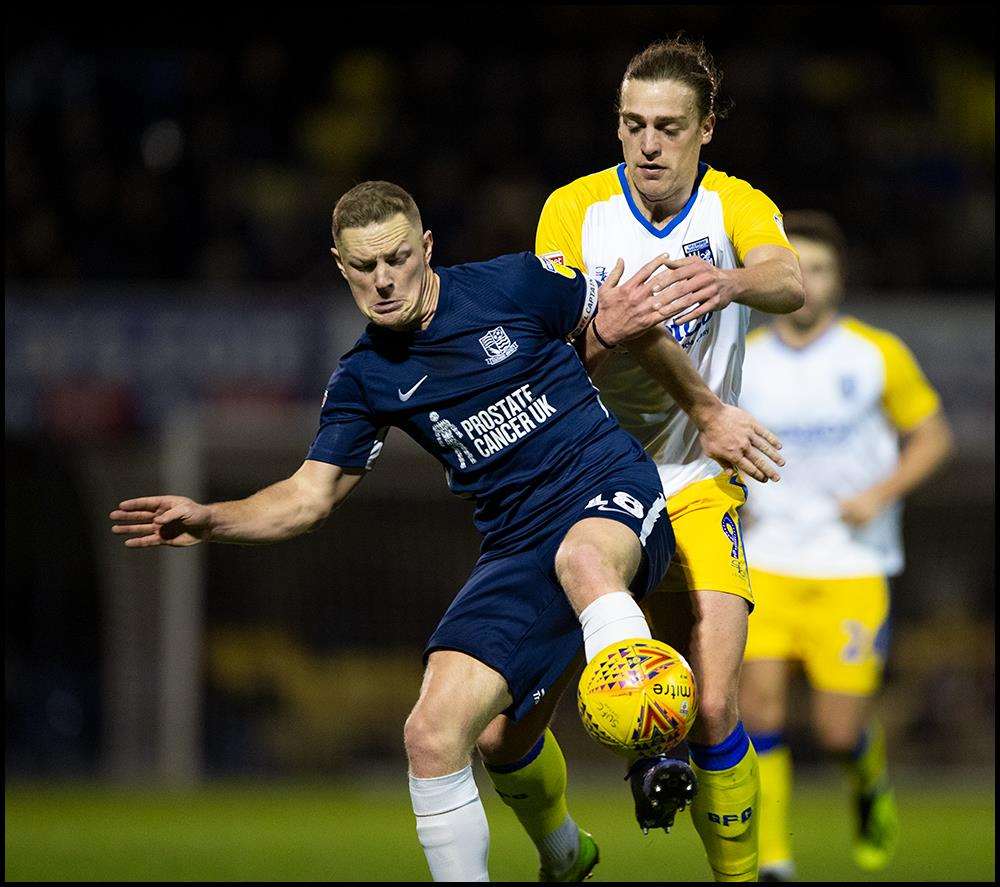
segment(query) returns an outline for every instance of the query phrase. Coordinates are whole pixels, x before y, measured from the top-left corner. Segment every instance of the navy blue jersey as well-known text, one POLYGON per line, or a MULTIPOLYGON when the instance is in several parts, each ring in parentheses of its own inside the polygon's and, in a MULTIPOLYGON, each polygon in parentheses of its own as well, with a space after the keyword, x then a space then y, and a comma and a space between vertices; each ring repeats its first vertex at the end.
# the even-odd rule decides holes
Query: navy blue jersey
POLYGON ((583 330, 597 309, 597 283, 591 278, 525 252, 484 262, 435 269, 441 280, 437 309, 426 330, 399 332, 371 325, 341 360, 328 385, 318 432, 307 458, 350 468, 371 467, 388 427, 399 427, 444 465, 451 491, 476 501, 475 523, 484 537, 483 552, 510 550, 540 532, 579 492, 580 486, 647 458, 639 444, 607 413, 569 338, 583 330))

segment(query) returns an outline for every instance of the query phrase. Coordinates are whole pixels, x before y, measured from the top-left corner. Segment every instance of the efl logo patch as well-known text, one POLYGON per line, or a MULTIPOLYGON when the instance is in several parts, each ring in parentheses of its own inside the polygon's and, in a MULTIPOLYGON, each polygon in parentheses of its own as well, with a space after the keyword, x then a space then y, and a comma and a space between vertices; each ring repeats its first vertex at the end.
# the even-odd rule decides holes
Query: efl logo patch
POLYGON ((479 339, 480 343, 487 355, 486 360, 487 365, 494 365, 506 359, 515 353, 518 348, 518 343, 511 340, 502 326, 498 326, 479 339))
POLYGON ((550 254, 545 256, 535 256, 546 270, 552 273, 561 275, 570 279, 575 279, 577 271, 562 264, 562 256, 555 257, 550 254))
POLYGON ((682 248, 685 256, 695 256, 711 264, 715 264, 714 257, 709 238, 706 237, 699 240, 684 244, 682 248))
POLYGON ((545 261, 556 264, 565 265, 565 258, 563 254, 559 252, 552 252, 550 253, 546 253, 539 257, 540 261, 545 265, 545 261))

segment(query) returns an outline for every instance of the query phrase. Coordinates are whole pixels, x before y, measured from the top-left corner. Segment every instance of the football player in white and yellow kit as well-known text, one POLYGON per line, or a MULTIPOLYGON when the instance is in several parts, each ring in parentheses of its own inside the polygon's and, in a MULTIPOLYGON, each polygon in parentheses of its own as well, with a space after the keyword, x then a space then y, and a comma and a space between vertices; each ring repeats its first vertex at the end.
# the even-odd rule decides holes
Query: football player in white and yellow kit
POLYGON ((781 484, 754 488, 745 515, 756 609, 750 624, 741 700, 761 771, 761 880, 788 880, 794 876, 790 843, 791 758, 783 737, 789 663, 801 662, 812 689, 814 727, 821 747, 845 761, 854 775, 857 808, 856 861, 866 869, 881 868, 890 859, 898 830, 894 801, 887 781, 884 741, 871 716, 871 700, 880 683, 888 630, 889 594, 887 580, 903 566, 899 524, 901 499, 934 471, 949 452, 951 435, 937 398, 905 344, 891 334, 837 313, 843 287, 843 238, 832 218, 816 212, 787 215, 786 230, 799 255, 806 291, 806 306, 750 336, 741 402, 778 432, 785 445, 787 465, 781 484))
MULTIPOLYGON (((755 756, 737 710, 737 688, 752 597, 738 520, 746 492, 738 468, 761 480, 777 477, 751 445, 729 460, 725 471, 703 450, 701 433, 737 401, 750 308, 783 313, 799 308, 803 297, 796 257, 783 232, 779 210, 763 193, 700 162, 700 149, 712 139, 720 75, 702 43, 676 39, 653 44, 631 60, 620 87, 618 127, 625 162, 558 188, 547 200, 538 225, 536 253, 602 278, 631 273, 662 253, 671 256, 662 291, 671 320, 622 348, 602 332, 600 312, 586 332, 586 356, 605 358, 594 379, 606 404, 641 442, 658 465, 677 542, 676 556, 648 614, 655 634, 687 655, 697 678, 701 709, 688 741, 698 787, 691 810, 716 880, 755 880, 757 872, 756 804, 760 788, 755 756), (703 398, 692 401, 676 380, 700 375, 703 398)), ((547 764, 514 762, 502 775, 491 774, 504 800, 511 805, 541 850, 540 834, 565 817, 566 766, 550 731, 538 756, 549 755, 547 764)), ((669 827, 694 790, 694 777, 686 762, 663 758, 639 760, 630 771, 639 821, 644 828, 669 827)), ((757 436, 752 444, 767 453, 767 443, 757 436)))

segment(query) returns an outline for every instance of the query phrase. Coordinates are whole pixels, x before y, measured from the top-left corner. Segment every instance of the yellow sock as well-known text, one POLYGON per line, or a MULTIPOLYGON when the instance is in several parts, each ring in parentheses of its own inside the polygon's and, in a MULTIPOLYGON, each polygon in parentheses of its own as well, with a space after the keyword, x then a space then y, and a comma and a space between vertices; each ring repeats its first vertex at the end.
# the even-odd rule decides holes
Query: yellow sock
POLYGON ((761 785, 760 816, 759 826, 760 840, 760 867, 789 867, 792 860, 790 841, 789 819, 792 785, 792 761, 789 749, 780 733, 753 734, 751 738, 757 754, 761 785))
POLYGON ((538 744, 522 760, 511 765, 486 769, 498 793, 506 805, 512 809, 527 833, 541 852, 543 848, 543 840, 562 826, 568 818, 566 798, 567 770, 563 754, 552 732, 547 728, 538 744))
POLYGON ((760 780, 756 754, 741 722, 726 740, 712 747, 689 742, 692 767, 699 781, 698 792, 692 804, 692 818, 703 844, 716 881, 756 881, 758 872, 758 831, 760 780))

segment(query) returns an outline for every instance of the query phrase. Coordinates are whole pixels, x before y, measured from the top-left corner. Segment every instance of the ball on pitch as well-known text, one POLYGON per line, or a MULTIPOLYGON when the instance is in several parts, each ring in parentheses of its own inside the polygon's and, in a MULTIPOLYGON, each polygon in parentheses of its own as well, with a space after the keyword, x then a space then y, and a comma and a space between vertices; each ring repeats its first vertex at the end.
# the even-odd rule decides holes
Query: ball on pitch
POLYGON ((587 732, 599 743, 621 753, 657 754, 673 748, 685 738, 697 714, 698 699, 694 675, 683 656, 667 644, 651 639, 631 639, 605 647, 585 667, 578 686, 578 709, 587 732))

